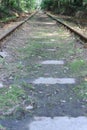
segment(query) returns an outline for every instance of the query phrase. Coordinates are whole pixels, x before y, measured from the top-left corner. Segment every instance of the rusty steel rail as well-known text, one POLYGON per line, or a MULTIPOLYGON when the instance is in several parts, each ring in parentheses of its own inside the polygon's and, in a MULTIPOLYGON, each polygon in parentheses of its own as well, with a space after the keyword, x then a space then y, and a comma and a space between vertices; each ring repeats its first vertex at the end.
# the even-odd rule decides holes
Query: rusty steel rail
MULTIPOLYGON (((27 18, 23 21, 18 24, 10 30, 0 38, 0 42, 1 42, 7 38, 9 36, 17 29, 23 25, 25 23, 37 13, 37 11, 33 13, 27 18)), ((1 46, 0 45, 0 47, 1 47, 1 46)))
POLYGON ((87 42, 87 37, 82 34, 67 24, 62 22, 62 21, 53 17, 50 13, 46 13, 49 17, 56 21, 68 29, 76 35, 79 36, 79 37, 83 42, 87 42))

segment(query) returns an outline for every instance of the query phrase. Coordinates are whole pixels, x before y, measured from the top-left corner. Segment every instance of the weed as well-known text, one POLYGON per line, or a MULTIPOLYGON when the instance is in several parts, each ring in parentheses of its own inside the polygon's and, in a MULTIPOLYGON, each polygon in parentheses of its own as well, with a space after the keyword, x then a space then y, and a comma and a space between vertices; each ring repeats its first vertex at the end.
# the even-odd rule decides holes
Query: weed
POLYGON ((79 59, 81 60, 76 60, 75 58, 75 60, 70 63, 69 62, 69 66, 71 70, 71 71, 76 72, 80 71, 81 68, 82 70, 82 66, 83 68, 86 63, 86 61, 79 59))
POLYGON ((85 101, 87 101, 87 82, 84 82, 74 88, 74 91, 79 98, 85 101))
POLYGON ((23 82, 22 85, 25 89, 28 88, 31 90, 34 90, 34 87, 32 85, 25 82, 23 82))
POLYGON ((37 64, 36 63, 35 68, 41 68, 43 66, 41 64, 37 64))
POLYGON ((79 53, 82 53, 83 50, 79 48, 78 47, 76 51, 79 53))
POLYGON ((0 126, 0 130, 6 130, 6 128, 1 125, 0 126))
POLYGON ((0 57, 0 64, 4 64, 5 63, 5 59, 0 57))
POLYGON ((74 54, 74 51, 73 50, 69 50, 68 53, 72 55, 74 54))
POLYGON ((21 69, 23 69, 23 65, 19 62, 17 65, 17 69, 23 70, 21 69))
POLYGON ((1 111, 3 108, 4 110, 8 109, 13 106, 19 103, 21 103, 23 95, 24 95, 24 91, 20 86, 14 85, 12 85, 8 88, 4 88, 0 89, 0 107, 1 111))

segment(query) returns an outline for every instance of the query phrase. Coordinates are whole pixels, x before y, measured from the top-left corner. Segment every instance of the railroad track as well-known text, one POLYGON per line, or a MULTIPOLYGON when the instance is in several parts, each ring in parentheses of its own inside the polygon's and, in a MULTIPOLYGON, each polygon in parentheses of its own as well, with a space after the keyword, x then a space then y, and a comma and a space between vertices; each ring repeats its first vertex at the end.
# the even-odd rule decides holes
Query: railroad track
POLYGON ((27 18, 23 21, 19 23, 10 30, 4 34, 0 37, 0 49, 2 45, 1 46, 1 42, 7 38, 9 36, 17 29, 23 25, 25 23, 37 13, 38 12, 35 12, 33 13, 27 18))
POLYGON ((74 28, 63 22, 61 20, 54 17, 49 13, 46 13, 49 17, 56 21, 65 27, 79 37, 83 42, 81 42, 85 45, 87 45, 86 42, 87 44, 87 37, 82 34, 76 30, 74 28))
MULTIPOLYGON (((76 30, 72 27, 62 21, 61 20, 54 17, 49 13, 46 13, 49 17, 56 21, 65 27, 76 35, 84 42, 81 42, 85 45, 87 45, 86 42, 87 44, 87 37, 82 34, 76 30)), ((4 40, 9 36, 17 29, 20 27, 32 17, 38 12, 35 12, 31 14, 28 18, 23 21, 19 23, 14 27, 2 36, 0 38, 0 43, 3 41, 4 40)), ((2 45, 0 44, 0 45, 0 49, 2 45)))

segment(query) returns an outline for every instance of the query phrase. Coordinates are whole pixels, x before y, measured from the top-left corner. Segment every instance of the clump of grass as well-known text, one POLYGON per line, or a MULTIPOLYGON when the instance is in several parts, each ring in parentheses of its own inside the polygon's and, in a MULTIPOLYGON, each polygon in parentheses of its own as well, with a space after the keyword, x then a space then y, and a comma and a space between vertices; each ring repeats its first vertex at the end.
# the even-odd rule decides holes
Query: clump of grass
POLYGON ((37 56, 37 55, 41 54, 41 47, 43 46, 41 44, 35 44, 35 43, 29 44, 25 46, 25 48, 21 49, 21 52, 24 54, 25 53, 25 57, 28 57, 28 58, 32 56, 37 56), (26 53, 25 52, 26 52, 26 53))
POLYGON ((6 130, 6 128, 1 125, 0 126, 0 130, 6 130))
POLYGON ((22 85, 24 88, 24 89, 28 88, 30 90, 34 90, 34 87, 32 86, 33 85, 25 82, 23 82, 22 85))
POLYGON ((13 85, 8 88, 4 88, 0 89, 0 110, 6 110, 14 106, 15 105, 19 104, 20 102, 21 104, 22 98, 24 95, 25 94, 23 89, 20 87, 16 85, 13 85))
POLYGON ((0 57, 0 64, 4 63, 4 58, 0 57))
POLYGON ((18 17, 16 16, 12 16, 8 17, 5 17, 0 20, 0 22, 8 22, 16 19, 18 17))
POLYGON ((21 64, 20 61, 17 65, 17 69, 18 69, 22 70, 23 68, 22 62, 21 64))
POLYGON ((80 71, 80 68, 81 70, 84 66, 85 64, 86 66, 86 61, 82 60, 76 60, 75 58, 75 60, 70 63, 69 62, 69 66, 71 70, 71 71, 76 72, 80 71))
POLYGON ((83 50, 79 48, 78 47, 76 51, 79 53, 82 53, 83 50))
POLYGON ((84 101, 87 101, 87 82, 84 82, 74 88, 74 91, 78 97, 84 101))

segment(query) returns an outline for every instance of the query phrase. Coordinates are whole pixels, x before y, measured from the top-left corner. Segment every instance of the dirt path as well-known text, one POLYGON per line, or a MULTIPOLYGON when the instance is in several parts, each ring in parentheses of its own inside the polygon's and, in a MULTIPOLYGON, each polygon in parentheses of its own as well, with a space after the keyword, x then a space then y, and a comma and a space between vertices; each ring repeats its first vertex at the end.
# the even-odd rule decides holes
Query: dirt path
POLYGON ((57 25, 55 21, 52 20, 42 13, 39 13, 33 17, 30 21, 25 24, 21 30, 19 30, 9 38, 5 45, 4 44, 3 51, 7 54, 6 58, 0 59, 1 66, 0 77, 0 94, 1 92, 0 99, 0 107, 1 119, 4 114, 6 119, 0 120, 0 124, 9 130, 59 130, 57 129, 66 130, 86 130, 87 126, 87 87, 86 89, 87 83, 87 77, 86 79, 87 71, 87 49, 83 48, 83 46, 67 31, 59 25, 57 25), (59 125, 62 124, 64 125, 59 125))

